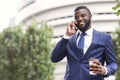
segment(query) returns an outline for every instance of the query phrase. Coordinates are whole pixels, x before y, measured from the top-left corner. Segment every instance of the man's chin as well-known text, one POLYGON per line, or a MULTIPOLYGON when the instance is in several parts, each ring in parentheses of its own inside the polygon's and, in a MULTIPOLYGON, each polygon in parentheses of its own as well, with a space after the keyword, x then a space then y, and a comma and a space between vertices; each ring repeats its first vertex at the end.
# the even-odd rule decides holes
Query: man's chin
POLYGON ((80 28, 84 28, 86 26, 80 26, 80 28))
POLYGON ((84 29, 86 27, 83 25, 78 27, 80 28, 78 29, 84 29))
POLYGON ((78 29, 83 32, 85 32, 87 29, 87 27, 85 26, 80 26, 78 29))

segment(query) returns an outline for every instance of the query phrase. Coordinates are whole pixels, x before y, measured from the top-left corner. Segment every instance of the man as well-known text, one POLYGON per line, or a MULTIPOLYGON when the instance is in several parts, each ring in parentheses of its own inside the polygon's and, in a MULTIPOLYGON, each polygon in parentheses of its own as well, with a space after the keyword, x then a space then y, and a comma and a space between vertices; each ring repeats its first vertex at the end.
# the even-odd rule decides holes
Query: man
POLYGON ((67 64, 66 71, 65 75, 64 80, 104 80, 104 78, 113 74, 117 71, 117 64, 113 48, 113 44, 110 35, 94 30, 91 26, 91 20, 92 16, 90 11, 87 7, 83 6, 78 6, 74 11, 74 15, 75 21, 73 21, 67 25, 66 33, 65 34, 62 39, 58 43, 52 52, 51 59, 53 62, 57 62, 61 61, 64 57, 67 57, 67 64), (89 65, 90 60, 92 60, 93 64, 91 65, 89 65), (84 35, 84 36, 82 35, 83 33, 84 35), (76 28, 77 26, 77 30, 76 28), (92 71, 92 75, 91 73, 92 71))

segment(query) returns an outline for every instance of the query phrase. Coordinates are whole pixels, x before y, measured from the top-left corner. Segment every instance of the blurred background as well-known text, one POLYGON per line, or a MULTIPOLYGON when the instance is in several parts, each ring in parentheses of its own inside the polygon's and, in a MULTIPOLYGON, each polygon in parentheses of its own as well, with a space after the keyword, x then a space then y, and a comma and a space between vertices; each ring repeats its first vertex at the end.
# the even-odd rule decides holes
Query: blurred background
MULTIPOLYGON (((116 27, 117 29, 119 26, 118 22, 119 18, 119 16, 116 16, 116 12, 112 9, 119 1, 111 0, 1 0, 0 3, 0 31, 2 31, 9 26, 15 26, 19 24, 23 24, 21 25, 25 28, 35 20, 36 24, 37 27, 41 26, 41 21, 46 21, 48 25, 52 25, 53 27, 53 32, 54 36, 52 39, 52 43, 56 43, 60 40, 62 36, 65 32, 65 28, 68 23, 74 20, 74 16, 73 16, 75 8, 80 5, 84 5, 88 7, 92 13, 92 27, 97 30, 107 33, 112 33, 116 31, 116 27)), ((60 62, 55 64, 54 75, 54 80, 63 80, 64 75, 66 66, 66 59, 65 59, 60 62)), ((115 80, 115 76, 114 75, 107 78, 105 79, 107 80, 115 80)))
MULTIPOLYGON (((0 0, 0 31, 1 31, 5 28, 9 26, 7 25, 9 25, 11 20, 9 19, 14 18, 15 18, 17 14, 18 0, 0 0)), ((14 23, 16 23, 15 20, 14 23)))

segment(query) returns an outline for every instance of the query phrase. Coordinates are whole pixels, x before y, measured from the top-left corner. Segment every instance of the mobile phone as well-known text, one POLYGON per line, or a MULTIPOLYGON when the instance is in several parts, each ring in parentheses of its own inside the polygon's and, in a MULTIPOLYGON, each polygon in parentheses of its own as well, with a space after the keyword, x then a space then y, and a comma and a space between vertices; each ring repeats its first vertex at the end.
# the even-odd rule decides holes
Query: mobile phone
POLYGON ((77 30, 79 29, 79 25, 76 23, 74 23, 76 27, 76 31, 77 30))

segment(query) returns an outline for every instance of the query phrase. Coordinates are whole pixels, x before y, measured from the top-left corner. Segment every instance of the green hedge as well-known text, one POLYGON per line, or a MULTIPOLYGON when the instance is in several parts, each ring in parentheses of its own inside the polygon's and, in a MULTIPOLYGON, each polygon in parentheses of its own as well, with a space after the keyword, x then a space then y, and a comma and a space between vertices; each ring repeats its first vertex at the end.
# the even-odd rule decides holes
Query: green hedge
POLYGON ((54 69, 51 61, 50 60, 50 53, 52 48, 51 39, 53 38, 53 34, 52 27, 48 26, 47 24, 43 22, 40 26, 41 27, 37 27, 34 23, 28 26, 25 27, 27 28, 26 30, 22 30, 22 26, 9 27, 2 32, 0 34, 0 80, 53 80, 53 69, 54 69))

